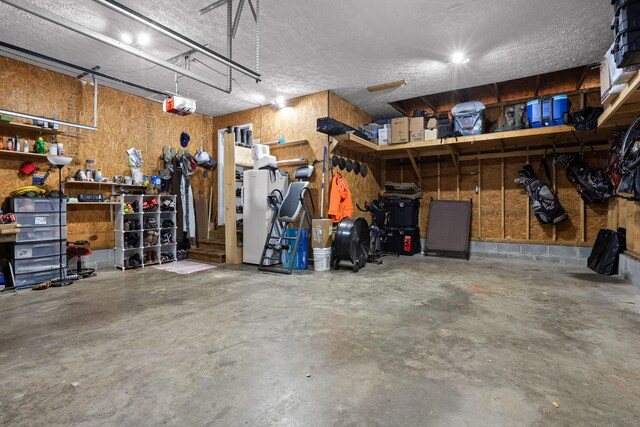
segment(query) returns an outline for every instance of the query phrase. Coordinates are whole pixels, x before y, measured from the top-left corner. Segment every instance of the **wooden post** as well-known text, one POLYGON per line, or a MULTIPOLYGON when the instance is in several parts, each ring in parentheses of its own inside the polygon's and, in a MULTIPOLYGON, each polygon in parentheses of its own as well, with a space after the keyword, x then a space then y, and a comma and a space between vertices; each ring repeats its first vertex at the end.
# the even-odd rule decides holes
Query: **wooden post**
POLYGON ((236 222, 236 216, 235 173, 236 169, 235 158, 235 136, 227 133, 224 137, 224 195, 225 217, 225 256, 227 264, 238 264, 242 263, 242 248, 238 246, 236 222))
POLYGON ((440 156, 438 156, 437 159, 438 159, 437 168, 437 199, 440 200, 441 198, 441 173, 440 160, 440 156))
POLYGON ((585 205, 584 201, 581 197, 580 200, 580 240, 581 242, 585 242, 585 236, 586 232, 585 227, 586 227, 585 214, 585 205))
POLYGON ((482 236, 482 192, 481 194, 482 186, 482 160, 478 158, 478 236, 481 240, 482 236))
POLYGON ((504 182, 505 168, 504 157, 501 160, 501 216, 502 226, 501 224, 502 230, 502 239, 505 239, 506 232, 505 229, 505 187, 504 182))
MULTIPOLYGON (((526 208, 526 228, 527 226, 526 235, 526 240, 530 240, 531 235, 530 231, 531 227, 531 211, 529 199, 528 197, 525 198, 526 208)), ((529 164, 530 160, 529 154, 527 152, 526 159, 526 163, 529 164)), ((529 148, 527 146, 526 151, 528 152, 529 148)))
MULTIPOLYGON (((556 178, 556 165, 554 164, 553 163, 552 170, 553 190, 556 197, 560 197, 558 195, 557 189, 556 178)), ((553 223, 553 241, 557 241, 557 225, 553 223)))

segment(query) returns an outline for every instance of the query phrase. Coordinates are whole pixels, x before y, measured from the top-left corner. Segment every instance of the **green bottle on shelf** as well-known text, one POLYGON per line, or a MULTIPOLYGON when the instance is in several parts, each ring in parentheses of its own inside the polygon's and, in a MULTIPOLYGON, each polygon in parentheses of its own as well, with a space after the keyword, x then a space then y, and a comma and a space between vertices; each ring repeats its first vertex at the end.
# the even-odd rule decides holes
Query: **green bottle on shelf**
POLYGON ((35 145, 35 151, 40 154, 45 154, 45 143, 42 137, 38 137, 38 138, 35 145))

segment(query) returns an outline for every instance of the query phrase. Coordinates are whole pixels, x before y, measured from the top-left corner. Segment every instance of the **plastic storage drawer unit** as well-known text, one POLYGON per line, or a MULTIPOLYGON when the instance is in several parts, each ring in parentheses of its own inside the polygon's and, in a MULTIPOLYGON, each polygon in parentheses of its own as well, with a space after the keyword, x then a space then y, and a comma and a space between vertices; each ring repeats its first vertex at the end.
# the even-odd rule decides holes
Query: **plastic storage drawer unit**
MULTIPOLYGON (((59 209, 59 198, 50 198, 40 197, 36 198, 24 197, 17 197, 15 198, 10 198, 9 207, 10 211, 17 213, 33 212, 48 213, 58 213, 59 209)), ((66 199, 63 199, 62 204, 62 212, 66 212, 66 199)))
MULTIPOLYGON (((13 257, 16 260, 28 258, 41 257, 59 256, 60 252, 60 241, 51 241, 53 242, 32 243, 14 244, 13 257)), ((66 245, 63 241, 62 247, 62 251, 66 251, 66 245)))
MULTIPOLYGON (((54 279, 59 277, 59 268, 54 270, 44 271, 36 273, 15 274, 15 283, 14 281, 16 287, 23 287, 35 285, 44 282, 54 279)), ((63 276, 66 276, 66 267, 63 270, 63 276)))
POLYGON ((570 102, 567 95, 557 95, 557 96, 542 98, 527 102, 527 114, 531 128, 536 128, 566 124, 568 121, 568 116, 570 108, 570 102))
MULTIPOLYGON (((59 269, 60 263, 60 258, 58 254, 57 256, 38 258, 34 258, 16 259, 14 262, 14 274, 35 273, 59 269)), ((67 266, 66 253, 62 258, 62 262, 63 266, 67 266)))
POLYGON ((30 242, 52 240, 66 239, 67 236, 66 227, 62 227, 62 236, 60 236, 60 229, 57 225, 52 227, 28 227, 20 228, 18 233, 16 236, 16 242, 30 242))
MULTIPOLYGON (((16 213, 15 215, 17 223, 22 227, 31 227, 54 226, 59 226, 59 213, 57 212, 55 213, 16 213)), ((66 225, 66 212, 61 214, 62 222, 62 226, 66 225)))

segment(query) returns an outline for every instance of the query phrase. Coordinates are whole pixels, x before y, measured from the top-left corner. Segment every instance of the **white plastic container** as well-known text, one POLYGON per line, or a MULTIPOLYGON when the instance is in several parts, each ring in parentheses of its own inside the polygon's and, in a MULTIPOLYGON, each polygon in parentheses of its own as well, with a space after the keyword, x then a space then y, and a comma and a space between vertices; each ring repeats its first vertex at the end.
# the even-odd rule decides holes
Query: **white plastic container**
POLYGON ((326 271, 330 270, 331 266, 331 254, 332 248, 313 248, 314 267, 314 271, 326 271))

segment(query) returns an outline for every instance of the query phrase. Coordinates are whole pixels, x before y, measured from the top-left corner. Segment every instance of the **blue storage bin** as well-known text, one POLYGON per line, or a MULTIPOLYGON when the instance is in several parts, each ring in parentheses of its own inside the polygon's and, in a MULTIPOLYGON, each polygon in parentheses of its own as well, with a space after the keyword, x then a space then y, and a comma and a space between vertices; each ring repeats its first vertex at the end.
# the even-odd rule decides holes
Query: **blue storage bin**
POLYGON ((548 126, 553 126, 565 124, 565 114, 568 114, 570 109, 570 102, 567 95, 557 95, 557 96, 541 98, 527 102, 527 114, 531 128, 538 128, 548 126))
MULTIPOLYGON (((308 270, 309 265, 308 248, 308 230, 304 227, 301 231, 301 236, 295 257, 293 257, 293 270, 308 270)), ((283 253, 283 263, 285 268, 288 268, 292 256, 290 252, 283 253)), ((288 228, 285 231, 285 237, 296 237, 298 229, 288 228)), ((291 245, 292 250, 295 243, 295 240, 288 240, 287 244, 291 245)))

